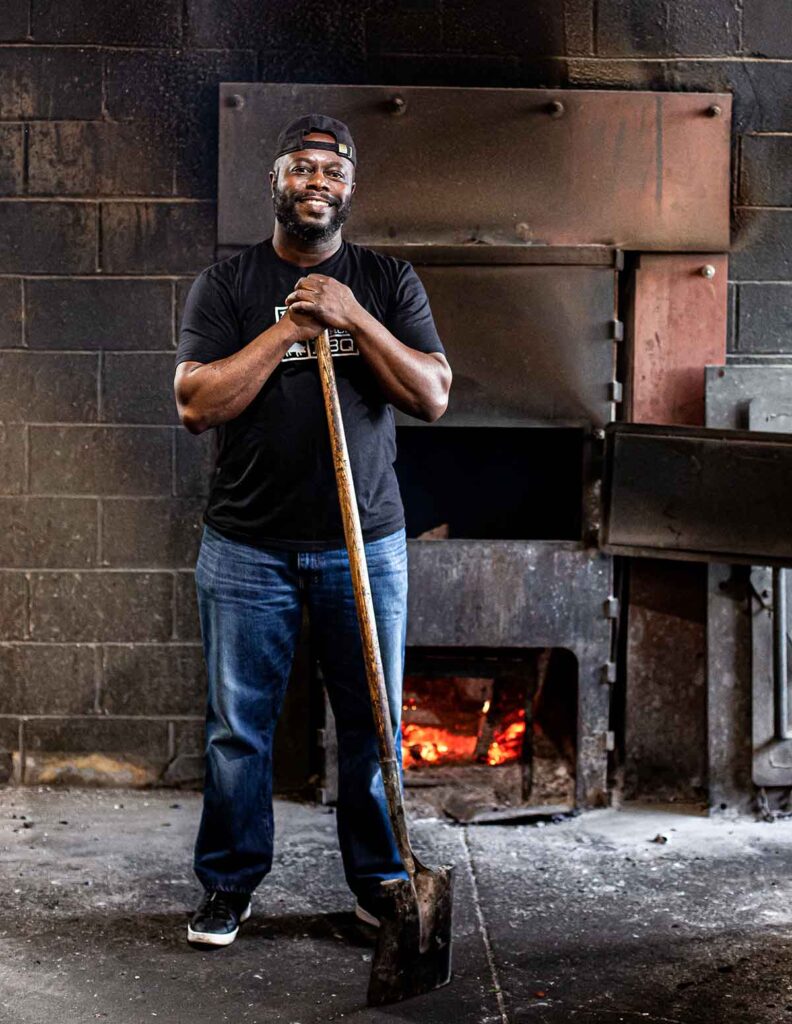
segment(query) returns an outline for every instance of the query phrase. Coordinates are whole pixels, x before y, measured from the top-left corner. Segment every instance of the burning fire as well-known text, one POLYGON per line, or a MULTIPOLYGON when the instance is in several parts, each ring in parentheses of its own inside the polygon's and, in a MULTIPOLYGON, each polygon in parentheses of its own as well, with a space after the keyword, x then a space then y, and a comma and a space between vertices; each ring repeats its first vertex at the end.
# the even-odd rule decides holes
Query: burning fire
MULTIPOLYGON (((425 764, 473 762, 479 740, 476 734, 463 735, 444 728, 432 726, 423 726, 407 722, 402 727, 402 757, 404 770, 425 764)), ((525 726, 525 709, 516 709, 496 729, 482 761, 493 766, 520 760, 525 726)), ((490 702, 486 701, 482 708, 482 715, 486 715, 489 710, 490 702)))

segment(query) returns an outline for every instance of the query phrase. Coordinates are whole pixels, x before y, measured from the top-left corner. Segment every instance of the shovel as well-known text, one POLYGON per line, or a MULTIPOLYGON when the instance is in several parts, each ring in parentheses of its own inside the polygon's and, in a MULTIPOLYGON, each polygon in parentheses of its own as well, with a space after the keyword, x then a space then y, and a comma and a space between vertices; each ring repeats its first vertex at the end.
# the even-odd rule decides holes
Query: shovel
POLYGON ((360 523, 335 378, 328 331, 324 330, 316 341, 317 359, 326 410, 339 499, 349 559, 366 671, 378 741, 381 770, 393 834, 408 878, 382 881, 377 905, 380 925, 367 998, 369 1006, 391 1003, 434 990, 448 983, 451 976, 451 935, 453 866, 431 869, 423 865, 412 851, 407 831, 400 779, 360 523))

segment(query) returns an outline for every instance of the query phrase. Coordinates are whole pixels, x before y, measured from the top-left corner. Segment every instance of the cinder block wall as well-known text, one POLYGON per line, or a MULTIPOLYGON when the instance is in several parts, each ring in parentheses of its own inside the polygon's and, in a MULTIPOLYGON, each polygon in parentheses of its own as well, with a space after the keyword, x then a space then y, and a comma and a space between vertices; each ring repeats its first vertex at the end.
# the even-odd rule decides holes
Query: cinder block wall
MULTIPOLYGON (((0 17, 0 746, 3 776, 32 781, 104 778, 141 783, 194 778, 201 741, 204 678, 192 578, 211 456, 211 436, 193 437, 177 424, 172 396, 173 355, 180 304, 194 274, 214 260, 218 82, 232 80, 525 87, 529 86, 731 90, 735 93, 734 196, 737 253, 732 257, 732 350, 764 358, 792 349, 792 137, 792 20, 775 0, 570 0, 546 3, 421 0, 397 4, 258 0, 5 0, 0 17)), ((704 748, 703 709, 691 699, 704 748)))

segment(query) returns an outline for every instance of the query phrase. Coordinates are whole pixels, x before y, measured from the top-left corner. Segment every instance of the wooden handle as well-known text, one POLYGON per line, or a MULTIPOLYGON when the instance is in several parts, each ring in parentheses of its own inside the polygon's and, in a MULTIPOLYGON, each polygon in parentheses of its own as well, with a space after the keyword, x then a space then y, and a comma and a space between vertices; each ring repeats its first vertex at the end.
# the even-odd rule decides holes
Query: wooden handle
POLYGON ((338 493, 352 579, 366 672, 378 742, 380 763, 392 827, 405 870, 412 879, 415 872, 415 863, 408 837, 389 707, 359 516, 330 348, 329 334, 326 329, 316 340, 317 358, 327 418, 338 493))

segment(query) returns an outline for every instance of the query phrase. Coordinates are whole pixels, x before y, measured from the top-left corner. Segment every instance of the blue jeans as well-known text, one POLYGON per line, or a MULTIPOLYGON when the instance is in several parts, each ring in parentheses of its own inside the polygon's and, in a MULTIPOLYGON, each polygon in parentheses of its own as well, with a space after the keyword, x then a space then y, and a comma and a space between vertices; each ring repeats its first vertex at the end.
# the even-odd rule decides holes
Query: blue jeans
MULTIPOLYGON (((258 548, 229 539, 204 524, 195 577, 208 682, 205 786, 202 817, 195 847, 194 870, 204 888, 251 893, 271 869, 273 853, 272 772, 273 737, 291 667, 304 601, 308 607, 312 637, 336 721, 339 769, 337 826, 346 879, 354 894, 365 900, 384 879, 406 877, 389 823, 346 549, 298 552, 258 548)), ((400 721, 406 626, 407 561, 404 529, 365 545, 368 568, 396 746, 400 750, 400 721)))

